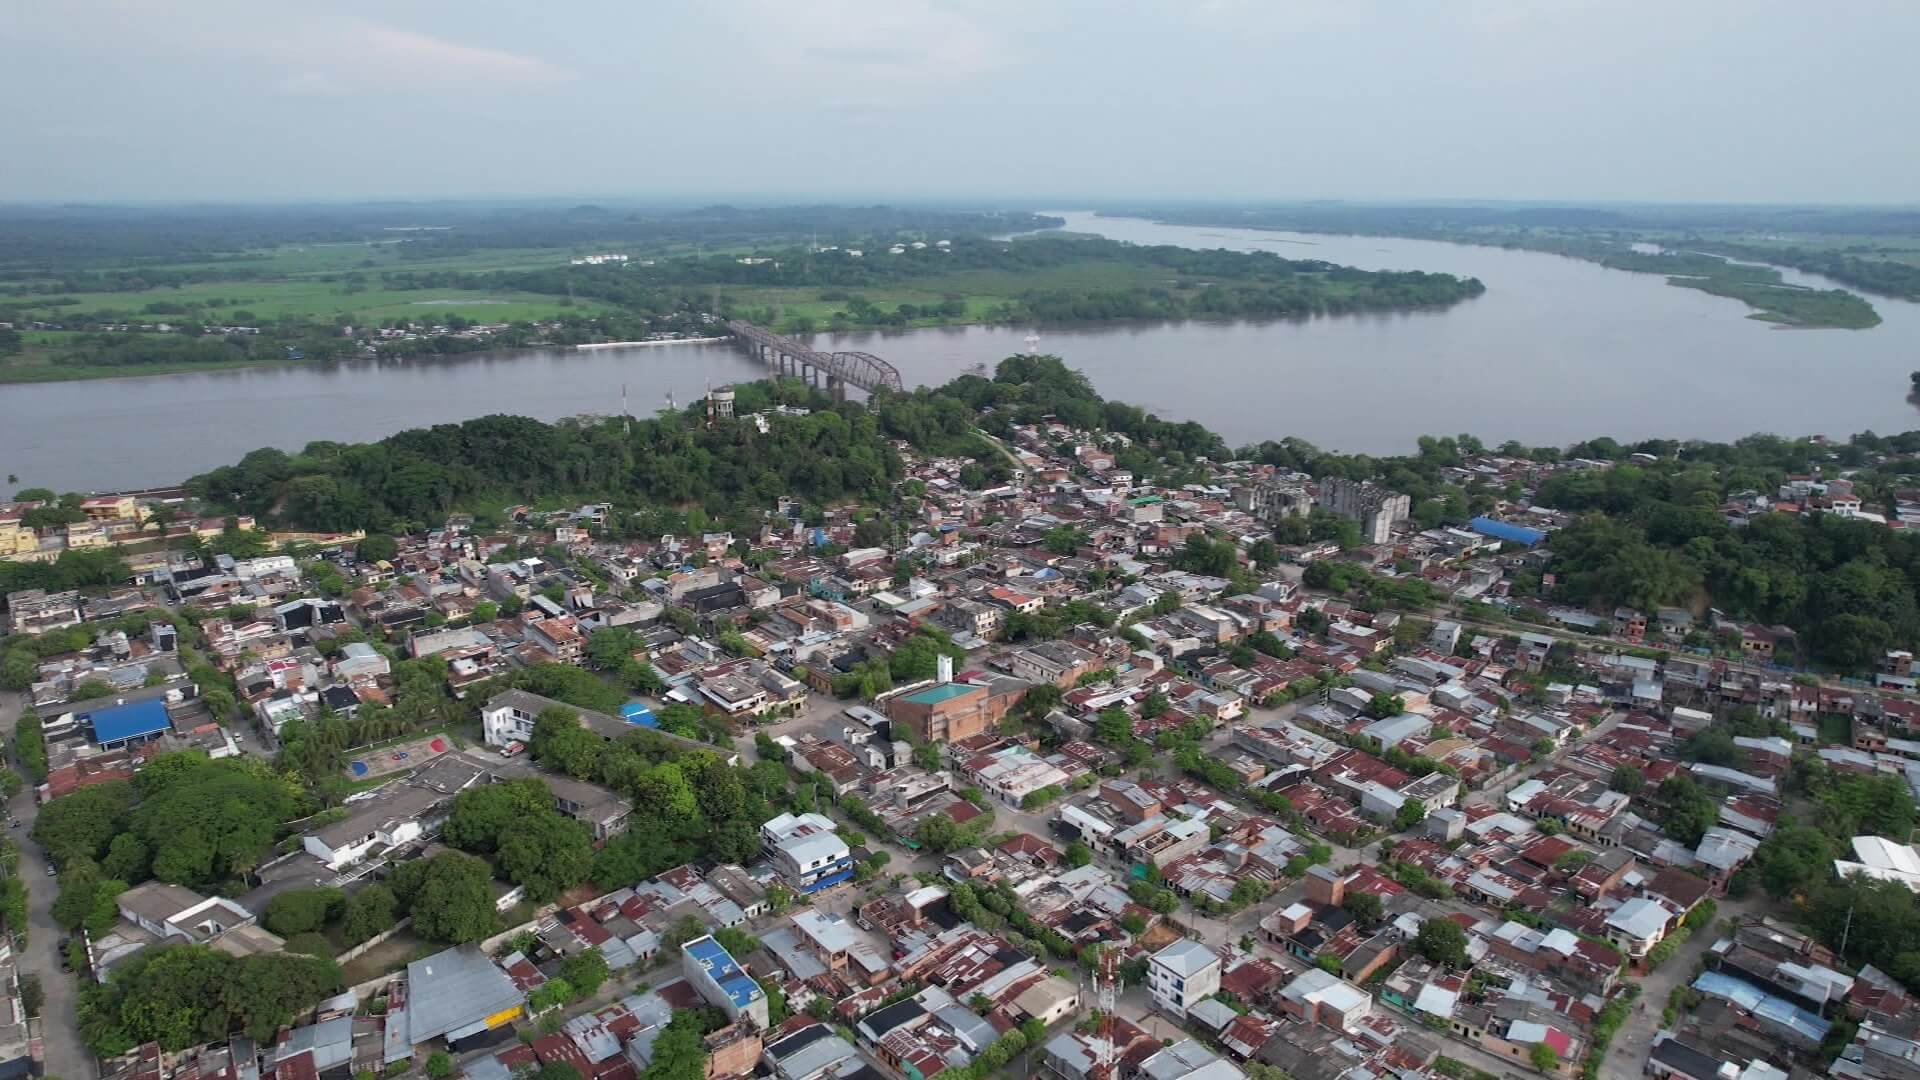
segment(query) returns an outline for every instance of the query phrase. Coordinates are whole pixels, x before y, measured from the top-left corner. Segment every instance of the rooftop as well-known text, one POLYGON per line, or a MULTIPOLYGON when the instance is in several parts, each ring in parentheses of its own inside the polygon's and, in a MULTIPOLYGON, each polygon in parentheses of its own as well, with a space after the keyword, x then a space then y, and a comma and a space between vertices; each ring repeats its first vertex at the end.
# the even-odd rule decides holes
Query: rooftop
POLYGON ((476 946, 457 946, 407 965, 407 1014, 410 1042, 416 1045, 521 1005, 525 999, 510 977, 476 946))
POLYGON ((735 1008, 745 1009, 764 994, 756 982, 747 976, 727 950, 709 935, 687 942, 683 947, 683 953, 701 965, 707 974, 726 996, 735 1008))
POLYGON ((914 692, 903 696, 902 700, 917 704, 931 705, 938 704, 975 691, 976 687, 970 685, 954 683, 943 683, 914 692))

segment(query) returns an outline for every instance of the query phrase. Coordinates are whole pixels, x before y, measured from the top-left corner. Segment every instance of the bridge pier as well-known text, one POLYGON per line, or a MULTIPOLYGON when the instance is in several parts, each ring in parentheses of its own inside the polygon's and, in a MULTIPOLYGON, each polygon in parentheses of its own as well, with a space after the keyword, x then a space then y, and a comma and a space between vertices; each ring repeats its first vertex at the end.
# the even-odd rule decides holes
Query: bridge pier
POLYGON ((898 370, 881 358, 865 352, 822 352, 743 321, 736 320, 727 323, 727 329, 766 369, 770 376, 795 376, 818 388, 824 387, 838 399, 844 400, 848 383, 870 392, 885 390, 900 391, 904 388, 898 370))

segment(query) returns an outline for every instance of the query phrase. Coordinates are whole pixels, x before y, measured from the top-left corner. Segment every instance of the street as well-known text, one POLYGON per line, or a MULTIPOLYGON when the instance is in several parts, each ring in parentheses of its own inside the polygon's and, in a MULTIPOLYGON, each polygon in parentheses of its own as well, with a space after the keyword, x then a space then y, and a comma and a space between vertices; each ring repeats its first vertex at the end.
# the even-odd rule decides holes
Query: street
MULTIPOLYGON (((26 787, 7 804, 11 814, 21 825, 9 833, 21 852, 17 871, 27 890, 29 909, 29 940, 23 954, 20 974, 38 973, 45 996, 39 1027, 44 1046, 45 1074, 69 1080, 90 1080, 97 1075, 95 1059, 80 1040, 75 1016, 76 976, 61 969, 59 947, 64 931, 52 921, 50 910, 58 891, 56 879, 46 875, 46 861, 39 847, 27 837, 37 817, 37 805, 30 787, 26 787)), ((10 748, 24 701, 21 694, 0 691, 0 727, 10 748)))

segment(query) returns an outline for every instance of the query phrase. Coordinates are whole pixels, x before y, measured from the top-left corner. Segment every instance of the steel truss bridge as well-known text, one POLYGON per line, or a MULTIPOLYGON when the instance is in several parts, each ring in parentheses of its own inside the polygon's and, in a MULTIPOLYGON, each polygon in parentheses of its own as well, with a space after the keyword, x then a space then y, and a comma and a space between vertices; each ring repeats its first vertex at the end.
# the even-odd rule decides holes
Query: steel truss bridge
POLYGON ((772 374, 796 376, 839 396, 849 384, 871 393, 881 389, 904 392, 901 373, 890 363, 867 352, 821 352, 747 322, 729 321, 727 327, 735 340, 767 367, 772 374))

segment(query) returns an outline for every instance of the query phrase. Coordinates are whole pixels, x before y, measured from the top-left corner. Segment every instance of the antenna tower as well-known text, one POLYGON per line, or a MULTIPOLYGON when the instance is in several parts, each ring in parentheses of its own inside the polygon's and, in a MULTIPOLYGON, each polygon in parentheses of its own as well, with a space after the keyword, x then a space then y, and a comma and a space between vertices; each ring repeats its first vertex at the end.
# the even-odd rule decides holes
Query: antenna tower
POLYGON ((1112 1080, 1115 1075, 1116 1059, 1113 1025, 1118 996, 1117 953, 1113 948, 1102 949, 1095 975, 1095 988, 1096 1006, 1101 1016, 1098 1032, 1098 1057, 1093 1074, 1099 1080, 1112 1080))

